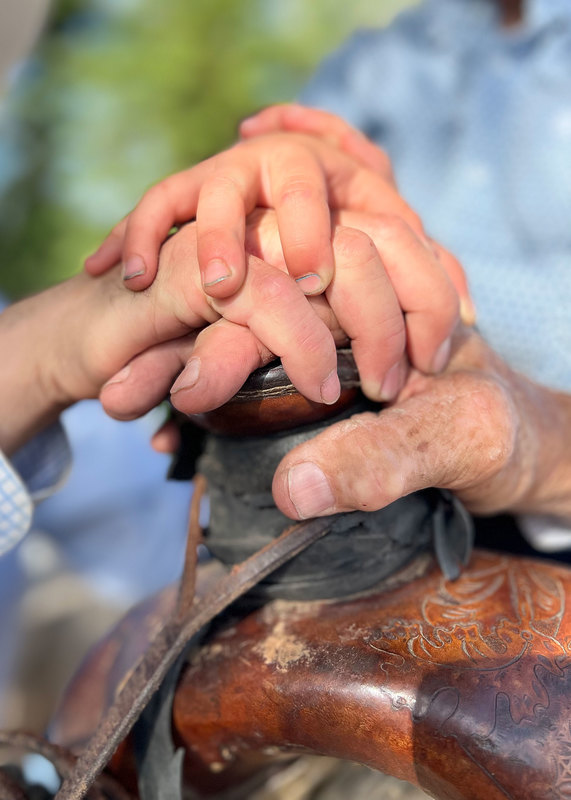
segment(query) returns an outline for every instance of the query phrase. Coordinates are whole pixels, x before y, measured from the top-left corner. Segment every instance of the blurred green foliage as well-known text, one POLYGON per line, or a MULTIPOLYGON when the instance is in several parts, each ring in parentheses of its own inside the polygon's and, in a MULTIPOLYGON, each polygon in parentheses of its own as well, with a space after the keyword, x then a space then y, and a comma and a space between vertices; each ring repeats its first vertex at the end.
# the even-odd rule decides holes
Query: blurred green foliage
POLYGON ((357 26, 381 24, 411 0, 354 0, 350 9, 335 0, 61 0, 54 8, 42 41, 4 102, 0 119, 0 288, 14 297, 43 287, 76 272, 84 256, 97 245, 109 228, 127 213, 147 187, 165 175, 203 159, 233 142, 238 121, 258 107, 293 98, 319 60, 357 26))

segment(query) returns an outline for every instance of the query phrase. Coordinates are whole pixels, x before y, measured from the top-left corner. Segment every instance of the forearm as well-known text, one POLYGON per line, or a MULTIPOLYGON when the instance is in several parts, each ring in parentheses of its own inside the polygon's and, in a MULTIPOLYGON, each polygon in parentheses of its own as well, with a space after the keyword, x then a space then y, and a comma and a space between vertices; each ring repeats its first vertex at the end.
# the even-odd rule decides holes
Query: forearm
POLYGON ((156 297, 157 289, 135 295, 124 288, 119 271, 115 269, 98 278, 80 274, 52 288, 13 305, 0 315, 0 356, 2 367, 2 384, 0 388, 0 449, 8 456, 56 419, 65 408, 82 399, 97 397, 104 383, 138 354, 158 343, 184 335, 198 319, 190 315, 188 324, 182 321, 184 302, 181 291, 170 293, 165 289, 156 297))
POLYGON ((102 384, 138 350, 138 343, 132 332, 132 326, 143 327, 144 297, 136 305, 141 313, 127 313, 135 307, 132 299, 112 273, 97 279, 78 275, 60 284, 8 307, 0 316, 0 357, 2 365, 2 385, 0 391, 0 448, 8 456, 55 420, 64 409, 79 400, 97 396, 102 384))
POLYGON ((0 391, 0 449, 9 456, 36 434, 56 419, 66 405, 55 386, 51 384, 49 362, 57 348, 55 343, 68 303, 68 288, 63 285, 34 296, 8 307, 0 316, 0 362, 2 366, 2 387, 0 391))

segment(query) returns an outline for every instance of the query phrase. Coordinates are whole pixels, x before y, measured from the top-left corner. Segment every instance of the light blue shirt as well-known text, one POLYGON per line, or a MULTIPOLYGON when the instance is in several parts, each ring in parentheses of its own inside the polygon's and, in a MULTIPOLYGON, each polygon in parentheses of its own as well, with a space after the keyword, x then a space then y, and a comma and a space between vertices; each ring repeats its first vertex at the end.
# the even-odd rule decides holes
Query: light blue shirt
POLYGON ((495 3, 488 0, 428 0, 418 8, 404 13, 386 29, 357 32, 339 51, 325 61, 302 95, 303 103, 336 112, 385 147, 393 162, 400 190, 422 218, 428 231, 460 258, 466 270, 478 313, 478 327, 493 347, 515 368, 552 387, 571 391, 571 0, 527 0, 525 24, 516 29, 501 29, 495 3))

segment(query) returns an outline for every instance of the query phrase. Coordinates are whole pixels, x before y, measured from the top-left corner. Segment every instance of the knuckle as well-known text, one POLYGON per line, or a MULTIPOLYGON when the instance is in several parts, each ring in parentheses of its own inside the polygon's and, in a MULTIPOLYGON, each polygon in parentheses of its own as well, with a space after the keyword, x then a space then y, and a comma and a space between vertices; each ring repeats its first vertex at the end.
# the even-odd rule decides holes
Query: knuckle
POLYGON ((433 322, 436 332, 441 337, 451 333, 459 318, 460 310, 460 302, 458 294, 455 288, 447 277, 444 275, 433 288, 428 299, 433 322))
POLYGON ((329 361, 334 361, 335 355, 335 345, 333 339, 325 327, 320 324, 315 319, 315 322, 308 322, 298 328, 296 338, 296 346, 300 348, 309 363, 316 361, 323 367, 324 372, 329 372, 329 361))
POLYGON ((406 205, 407 212, 406 214, 408 225, 414 230, 418 232, 424 232, 424 226, 421 218, 415 211, 410 208, 410 206, 406 205))
POLYGON ((272 306, 278 303, 283 303, 288 297, 291 286, 291 282, 287 275, 276 271, 270 273, 265 271, 260 272, 253 276, 253 291, 262 308, 266 305, 272 306))
POLYGON ((391 160, 389 158, 383 151, 378 156, 379 160, 379 164, 378 168, 381 173, 385 179, 387 181, 391 184, 396 187, 397 185, 396 181, 396 177, 391 160))
POLYGON ((211 193, 216 194, 221 193, 242 194, 242 185, 238 175, 226 171, 216 173, 204 183, 203 191, 207 194, 211 193))
POLYGON ((147 205, 151 205, 162 204, 168 196, 168 190, 166 182, 160 182, 151 187, 143 196, 137 205, 135 211, 139 211, 147 205))
POLYGON ((113 241, 124 238, 123 236, 125 229, 128 225, 132 214, 129 214, 126 219, 121 221, 114 226, 109 233, 106 238, 113 241))
POLYGON ((358 469, 351 470, 347 476, 348 484, 347 496, 352 499, 352 507, 357 510, 370 511, 377 510, 402 493, 402 488, 399 482, 400 470, 397 465, 391 470, 374 468, 379 464, 379 454, 382 453, 385 460, 391 456, 383 447, 376 432, 378 427, 378 416, 371 412, 357 415, 340 424, 340 431, 352 456, 352 464, 359 465, 358 469), (388 475, 394 476, 388 485, 387 480, 388 475))
POLYGON ((199 260, 211 254, 223 253, 231 242, 228 232, 220 228, 210 227, 203 229, 201 225, 199 232, 197 244, 199 260))
POLYGON ((336 260, 340 261, 345 265, 350 266, 361 263, 377 257, 377 250, 373 241, 366 233, 355 228, 343 227, 338 227, 335 232, 334 237, 334 244, 336 260))
MULTIPOLYGON (((458 395, 464 405, 463 411, 458 417, 462 425, 462 440, 471 443, 470 452, 483 455, 481 479, 491 478, 503 469, 512 457, 516 449, 518 432, 517 415, 515 404, 506 386, 492 376, 485 376, 480 373, 465 384, 466 376, 458 376, 458 395)), ((469 473, 472 468, 471 460, 467 459, 466 469, 469 473)))
POLYGON ((449 281, 446 283, 447 287, 442 293, 446 295, 445 300, 445 308, 443 314, 448 318, 448 328, 450 332, 456 325, 460 317, 460 300, 457 292, 449 281))
POLYGON ((404 318, 401 312, 390 316, 382 320, 382 325, 379 326, 381 351, 384 355, 385 359, 393 363, 396 356, 404 353, 406 345, 406 331, 404 318))
POLYGON ((279 189, 275 201, 280 204, 300 204, 318 198, 321 194, 315 185, 304 177, 294 177, 287 180, 279 189))
POLYGON ((502 460, 514 450, 516 433, 515 418, 515 406, 506 388, 493 379, 483 380, 479 390, 474 396, 474 400, 479 412, 477 415, 480 419, 485 418, 489 419, 490 443, 492 450, 492 454, 496 454, 493 460, 502 460))
POLYGON ((405 236, 409 237, 411 232, 410 225, 399 214, 393 213, 385 213, 376 217, 373 223, 376 237, 380 240, 388 240, 401 239, 405 236))
POLYGON ((391 177, 393 176, 393 168, 391 160, 384 148, 377 147, 379 160, 382 164, 387 174, 391 177))
POLYGON ((433 242, 433 245, 435 248, 441 261, 449 264, 453 268, 460 273, 465 274, 465 271, 461 263, 457 257, 445 248, 440 245, 439 243, 433 242))

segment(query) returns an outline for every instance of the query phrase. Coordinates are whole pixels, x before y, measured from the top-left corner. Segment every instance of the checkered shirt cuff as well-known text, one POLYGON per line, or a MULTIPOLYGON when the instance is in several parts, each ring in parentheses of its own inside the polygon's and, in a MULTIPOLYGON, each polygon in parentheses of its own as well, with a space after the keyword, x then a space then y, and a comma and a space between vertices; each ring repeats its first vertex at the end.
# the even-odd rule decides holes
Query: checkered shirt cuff
POLYGON ((56 491, 66 478, 71 464, 71 455, 67 438, 60 424, 56 423, 35 437, 14 454, 10 462, 0 450, 0 556, 18 544, 30 528, 35 504, 56 491))
POLYGON ((33 511, 33 503, 21 479, 4 455, 0 451, 0 556, 15 546, 23 537, 30 527, 33 511))

